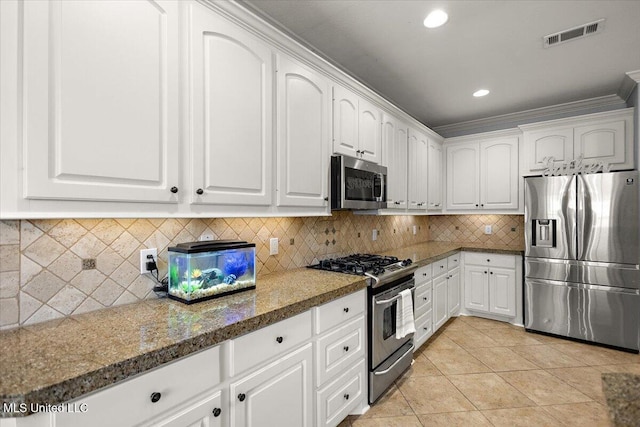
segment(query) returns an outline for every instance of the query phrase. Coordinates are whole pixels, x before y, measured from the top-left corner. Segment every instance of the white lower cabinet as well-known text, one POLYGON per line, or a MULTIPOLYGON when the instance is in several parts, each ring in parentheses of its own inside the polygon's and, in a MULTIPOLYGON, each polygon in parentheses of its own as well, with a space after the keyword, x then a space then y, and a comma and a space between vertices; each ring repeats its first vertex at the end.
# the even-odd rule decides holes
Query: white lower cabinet
POLYGON ((447 281, 448 299, 447 297, 448 315, 449 317, 453 317, 457 316, 460 309, 460 268, 456 268, 449 272, 447 276, 447 281))
POLYGON ((433 269, 431 264, 416 270, 414 276, 416 284, 414 302, 414 307, 415 327, 416 331, 414 335, 414 344, 416 352, 433 333, 432 323, 433 309, 433 286, 432 275, 433 269))
POLYGON ((335 427, 352 411, 366 402, 367 395, 366 348, 366 321, 365 308, 366 298, 365 291, 360 291, 323 305, 314 309, 317 336, 315 340, 316 395, 316 426, 335 427))
POLYGON ((162 417, 151 424, 155 427, 220 427, 227 424, 223 421, 229 416, 227 414, 223 414, 222 391, 218 390, 217 392, 213 393, 206 398, 167 417, 162 417))
POLYGON ((363 358, 336 379, 318 390, 316 396, 316 426, 331 427, 337 426, 367 395, 367 386, 366 365, 363 358))
POLYGON ((245 376, 237 381, 232 382, 230 386, 230 426, 272 426, 293 427, 312 426, 313 422, 312 383, 312 367, 313 359, 312 344, 308 343, 301 348, 274 362, 245 376))
POLYGON ((443 275, 433 280, 433 328, 435 333, 448 319, 448 303, 447 299, 448 297, 447 276, 443 275))
POLYGON ((517 286, 519 282, 517 272, 517 262, 520 257, 513 255, 499 255, 488 253, 465 253, 464 281, 465 293, 465 309, 474 312, 491 314, 504 317, 513 318, 517 316, 517 286))
POLYGON ((179 425, 190 425, 209 416, 204 411, 211 411, 211 416, 217 406, 216 396, 220 397, 220 391, 213 391, 220 384, 220 352, 218 346, 185 358, 132 379, 96 392, 75 401, 77 407, 86 404, 87 412, 61 412, 53 414, 53 425, 66 427, 156 425, 160 421, 150 422, 161 418, 166 420, 168 426, 179 425), (176 424, 178 419, 185 420, 185 424, 176 424), (193 406, 193 401, 200 401, 197 405, 193 406))

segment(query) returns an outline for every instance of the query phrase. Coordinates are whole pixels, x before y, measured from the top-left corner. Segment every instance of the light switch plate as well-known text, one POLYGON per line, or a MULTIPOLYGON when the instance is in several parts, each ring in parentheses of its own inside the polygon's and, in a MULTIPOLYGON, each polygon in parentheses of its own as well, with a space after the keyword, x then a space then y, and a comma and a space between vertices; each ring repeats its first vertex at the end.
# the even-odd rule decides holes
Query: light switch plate
POLYGON ((378 236, 378 231, 377 229, 373 229, 372 234, 372 241, 376 241, 378 236))
POLYGON ((270 255, 277 255, 278 253, 278 238, 271 238, 270 241, 270 255))

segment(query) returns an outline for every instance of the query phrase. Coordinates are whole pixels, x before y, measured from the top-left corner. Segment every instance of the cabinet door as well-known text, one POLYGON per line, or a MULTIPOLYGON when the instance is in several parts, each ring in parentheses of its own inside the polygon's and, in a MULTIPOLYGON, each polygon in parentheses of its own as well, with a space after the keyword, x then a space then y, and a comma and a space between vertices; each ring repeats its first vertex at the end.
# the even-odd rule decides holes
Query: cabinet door
POLYGON ((447 276, 442 276, 433 280, 433 328, 434 332, 448 320, 448 300, 447 302, 448 295, 447 276))
POLYGON ((359 148, 362 159, 376 163, 381 163, 381 157, 380 151, 381 143, 381 111, 374 105, 360 98, 359 103, 359 119, 358 123, 359 127, 359 148))
POLYGON ((481 172, 481 208, 486 209, 518 209, 518 138, 514 137, 491 141, 485 141, 480 144, 481 172))
POLYGON ((489 302, 490 303, 489 310, 492 313, 512 317, 516 315, 516 283, 515 270, 511 269, 496 268, 492 267, 489 276, 489 293, 490 297, 489 302))
POLYGON ((429 140, 428 147, 428 195, 428 200, 427 209, 432 210, 442 210, 442 145, 434 141, 429 140))
POLYGON ((169 189, 179 186, 180 169, 178 135, 178 20, 178 3, 171 1, 133 1, 123 2, 65 1, 33 2, 23 2, 22 43, 21 94, 25 183, 24 194, 25 198, 42 199, 125 201, 176 203, 179 198, 169 189))
POLYGON ((575 157, 582 156, 585 163, 590 163, 601 161, 614 165, 614 169, 620 169, 633 168, 634 163, 633 158, 633 144, 626 144, 625 127, 625 120, 618 120, 598 124, 576 127, 574 130, 574 153, 575 157))
POLYGON ((448 313, 449 317, 453 316, 457 316, 460 309, 460 268, 455 268, 454 270, 450 271, 447 277, 448 297, 448 313))
POLYGON ((358 109, 358 98, 355 94, 340 86, 333 86, 333 152, 346 155, 353 157, 358 157, 359 146, 358 109))
POLYGON ((479 170, 480 163, 479 158, 479 147, 477 143, 446 147, 447 157, 447 209, 453 210, 476 209, 479 207, 479 193, 480 189, 479 170))
POLYGON ((277 200, 278 206, 299 206, 322 207, 327 206, 327 193, 328 150, 330 143, 330 86, 325 78, 284 56, 278 56, 277 85, 277 153, 278 165, 277 200))
POLYGON ((574 155, 573 150, 573 128, 560 128, 556 129, 528 132, 524 132, 525 146, 529 152, 529 167, 530 171, 541 171, 547 168, 549 158, 553 158, 555 162, 564 163, 571 161, 574 155))
POLYGON ((489 268, 485 266, 465 265, 465 272, 464 282, 465 288, 465 308, 478 311, 489 312, 489 283, 488 279, 489 273, 489 268))
POLYGON ((426 137, 410 128, 409 133, 409 180, 408 184, 409 190, 409 203, 408 208, 421 210, 426 209, 427 203, 427 181, 428 141, 426 137))
POLYGON ((407 127, 402 124, 393 117, 384 113, 382 129, 383 145, 383 164, 388 168, 387 179, 387 198, 388 208, 397 209, 406 209, 407 205, 407 172, 408 150, 407 127))
POLYGON ((312 375, 312 345, 310 343, 265 367, 254 372, 235 382, 230 385, 231 426, 271 426, 294 427, 312 426, 313 421, 312 390, 313 386, 312 375))
POLYGON ((193 128, 191 133, 193 178, 192 204, 271 205, 273 88, 273 62, 271 49, 262 41, 201 5, 194 2, 189 4, 189 14, 191 45, 188 62, 192 84, 191 95, 191 117, 193 128))

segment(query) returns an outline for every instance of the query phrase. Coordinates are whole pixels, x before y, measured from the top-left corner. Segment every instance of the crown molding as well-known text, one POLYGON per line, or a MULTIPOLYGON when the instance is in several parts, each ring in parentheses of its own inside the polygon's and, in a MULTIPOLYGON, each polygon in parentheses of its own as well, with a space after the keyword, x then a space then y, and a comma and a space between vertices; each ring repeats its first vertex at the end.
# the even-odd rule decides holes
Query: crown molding
POLYGON ((627 101, 634 89, 640 82, 640 70, 635 70, 637 71, 626 72, 617 94, 623 100, 627 101))
POLYGON ((482 133, 494 130, 513 128, 519 125, 533 122, 550 120, 555 118, 566 117, 585 114, 596 110, 601 111, 626 108, 626 102, 617 95, 608 95, 589 99, 560 104, 501 115, 496 116, 435 127, 432 129, 437 133, 447 138, 457 136, 475 133, 482 133))

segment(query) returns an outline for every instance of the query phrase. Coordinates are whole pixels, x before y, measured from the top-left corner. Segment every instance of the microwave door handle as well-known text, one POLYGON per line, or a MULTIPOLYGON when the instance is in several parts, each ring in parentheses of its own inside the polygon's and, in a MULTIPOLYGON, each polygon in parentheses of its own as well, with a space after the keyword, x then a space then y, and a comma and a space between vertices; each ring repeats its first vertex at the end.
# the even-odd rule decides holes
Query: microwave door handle
POLYGON ((385 181, 383 173, 377 173, 380 179, 380 194, 378 197, 375 193, 375 184, 373 187, 374 194, 373 195, 376 201, 381 202, 383 198, 384 194, 385 181))

